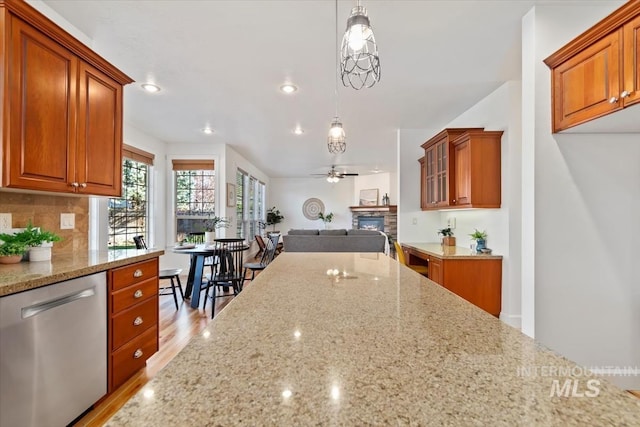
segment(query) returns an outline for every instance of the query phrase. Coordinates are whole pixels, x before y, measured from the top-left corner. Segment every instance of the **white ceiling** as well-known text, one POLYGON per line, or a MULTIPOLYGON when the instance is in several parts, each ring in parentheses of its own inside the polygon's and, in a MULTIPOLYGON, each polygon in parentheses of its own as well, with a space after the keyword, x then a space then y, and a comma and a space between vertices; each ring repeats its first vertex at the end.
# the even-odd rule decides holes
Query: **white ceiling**
MULTIPOLYGON (((301 177, 328 170, 331 164, 346 165, 347 171, 368 174, 371 170, 394 171, 396 166, 396 129, 440 128, 509 79, 520 79, 520 20, 536 0, 487 1, 364 0, 379 48, 383 79, 372 88, 359 91, 339 86, 339 111, 347 136, 347 153, 332 157, 325 146, 328 129, 335 110, 335 3, 331 0, 270 1, 266 0, 244 1, 44 0, 46 4, 93 40, 93 49, 137 81, 125 88, 125 122, 167 143, 228 144, 271 177, 301 177), (278 91, 281 84, 290 80, 300 87, 297 93, 287 96, 278 91), (143 91, 139 85, 150 80, 163 89, 154 96, 143 91), (199 132, 208 124, 216 130, 210 137, 199 132), (297 123, 306 131, 301 137, 291 133, 297 123)), ((338 27, 341 39, 353 1, 338 1, 338 27)))

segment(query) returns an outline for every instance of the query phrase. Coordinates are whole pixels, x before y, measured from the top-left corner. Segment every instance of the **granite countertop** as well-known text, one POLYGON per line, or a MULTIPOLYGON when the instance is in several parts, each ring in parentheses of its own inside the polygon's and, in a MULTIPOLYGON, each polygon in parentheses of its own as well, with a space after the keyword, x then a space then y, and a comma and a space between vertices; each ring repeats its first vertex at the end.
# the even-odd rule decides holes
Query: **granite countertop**
POLYGON ((0 264, 0 297, 27 290, 36 288, 125 265, 163 255, 164 250, 142 250, 130 249, 125 250, 90 251, 65 255, 53 255, 51 261, 23 262, 16 264, 0 264))
POLYGON ((444 246, 439 243, 423 242, 409 242, 407 243, 402 243, 402 246, 410 247, 420 252, 426 253, 443 259, 502 259, 501 255, 477 253, 468 248, 457 246, 444 246))
POLYGON ((184 349, 107 422, 107 426, 298 425, 598 425, 637 425, 640 418, 640 400, 545 348, 523 334, 385 255, 350 253, 282 253, 219 314, 202 333, 194 337, 184 349), (558 397, 553 388, 566 382, 583 396, 558 397))

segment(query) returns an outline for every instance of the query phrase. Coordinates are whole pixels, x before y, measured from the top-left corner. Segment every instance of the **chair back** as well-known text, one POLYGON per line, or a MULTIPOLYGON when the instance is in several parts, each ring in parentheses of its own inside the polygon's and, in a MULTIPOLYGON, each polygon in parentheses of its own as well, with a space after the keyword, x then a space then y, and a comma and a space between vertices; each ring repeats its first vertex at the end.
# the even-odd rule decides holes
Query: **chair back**
POLYGON ((280 234, 273 233, 269 235, 269 238, 266 243, 266 247, 261 260, 259 263, 266 266, 274 259, 280 234))
POLYGON ((143 236, 141 235, 137 236, 134 236, 133 239, 136 246, 136 249, 147 249, 146 243, 143 236))
POLYGON ((394 241, 394 245, 398 262, 404 265, 407 265, 406 260, 404 256, 404 252, 403 252, 400 244, 396 241, 394 241))
POLYGON ((243 253, 245 249, 243 238, 224 238, 222 239, 216 239, 215 244, 216 253, 218 254, 219 262, 218 270, 213 280, 219 282, 226 281, 232 282, 234 281, 238 282, 242 280, 243 264, 243 253))
POLYGON ((257 243, 260 250, 260 251, 264 251, 266 249, 266 245, 264 240, 261 235, 255 235, 255 237, 256 243, 257 243))

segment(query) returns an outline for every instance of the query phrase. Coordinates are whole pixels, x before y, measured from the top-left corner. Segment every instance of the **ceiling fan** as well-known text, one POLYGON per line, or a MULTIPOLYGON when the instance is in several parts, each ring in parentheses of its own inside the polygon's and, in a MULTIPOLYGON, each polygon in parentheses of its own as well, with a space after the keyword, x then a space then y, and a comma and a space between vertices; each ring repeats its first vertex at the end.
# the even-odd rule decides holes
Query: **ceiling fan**
POLYGON ((332 165, 331 168, 328 173, 318 174, 313 174, 311 175, 318 176, 324 176, 326 177, 328 182, 332 182, 334 183, 345 177, 352 176, 356 176, 360 175, 357 173, 353 173, 341 172, 337 170, 336 169, 335 165, 332 165))

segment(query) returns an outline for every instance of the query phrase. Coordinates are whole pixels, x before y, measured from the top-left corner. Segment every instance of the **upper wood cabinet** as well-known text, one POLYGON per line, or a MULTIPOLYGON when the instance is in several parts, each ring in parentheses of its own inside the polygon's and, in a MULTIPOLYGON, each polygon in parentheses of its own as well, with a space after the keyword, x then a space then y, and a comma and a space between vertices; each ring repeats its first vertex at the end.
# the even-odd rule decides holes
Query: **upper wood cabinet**
POLYGON ((419 159, 421 166, 421 210, 430 210, 446 208, 496 208, 501 206, 501 131, 485 131, 481 128, 451 128, 444 130, 426 142, 422 146, 425 150, 425 156, 419 159))
POLYGON ((2 130, 2 186, 22 189, 100 195, 117 196, 121 193, 122 129, 122 112, 123 86, 132 80, 24 2, 13 0, 0 0, 0 20, 4 23, 1 36, 6 49, 0 51, 0 58, 6 78, 2 81, 4 96, 3 120, 6 126, 2 130))
POLYGON ((640 0, 632 0, 543 61, 552 69, 552 127, 554 133, 567 129, 632 105, 640 100, 640 0))

